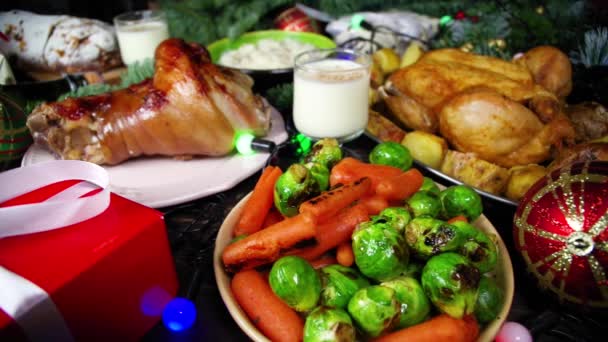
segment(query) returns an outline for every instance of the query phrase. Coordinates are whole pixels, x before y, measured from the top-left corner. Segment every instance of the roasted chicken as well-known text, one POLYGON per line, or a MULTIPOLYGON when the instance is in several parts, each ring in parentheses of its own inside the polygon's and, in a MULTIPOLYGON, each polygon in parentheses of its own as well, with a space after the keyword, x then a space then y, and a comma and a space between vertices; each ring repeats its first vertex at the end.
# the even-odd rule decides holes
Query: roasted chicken
MULTIPOLYGON (((535 82, 535 75, 523 62, 515 63, 495 58, 468 53, 455 49, 438 49, 425 54, 415 63, 392 74, 380 91, 382 96, 395 118, 408 128, 435 133, 439 131, 455 149, 461 152, 474 153, 479 157, 504 167, 541 162, 550 156, 551 148, 573 140, 574 130, 570 122, 563 113, 561 100, 553 93, 535 82)), ((553 83, 563 94, 570 88, 553 79, 553 83)), ((535 72, 544 71, 535 57, 535 72)))
POLYGON ((475 89, 461 94, 453 98, 444 106, 439 114, 440 133, 457 150, 463 152, 473 152, 480 158, 506 168, 514 166, 540 162, 550 157, 552 142, 557 143, 564 137, 573 136, 573 129, 569 121, 564 115, 560 115, 546 123, 525 106, 502 95, 490 89, 475 89))
POLYGON ((177 39, 169 39, 160 44, 155 53, 155 73, 153 78, 125 89, 100 95, 80 98, 70 98, 60 102, 42 104, 35 109, 28 119, 27 124, 36 141, 41 142, 62 159, 79 159, 100 164, 117 164, 128 159, 144 155, 191 156, 195 155, 216 156, 226 155, 233 150, 235 131, 247 130, 259 136, 266 135, 270 126, 270 112, 263 100, 252 93, 253 80, 244 74, 212 64, 209 54, 204 47, 177 39))

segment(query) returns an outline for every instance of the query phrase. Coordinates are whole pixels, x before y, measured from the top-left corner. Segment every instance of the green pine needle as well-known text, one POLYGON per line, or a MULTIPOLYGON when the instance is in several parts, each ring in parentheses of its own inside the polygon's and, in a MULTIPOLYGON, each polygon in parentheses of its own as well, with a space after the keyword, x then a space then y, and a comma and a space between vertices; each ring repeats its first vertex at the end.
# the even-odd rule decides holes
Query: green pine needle
POLYGON ((608 27, 600 27, 586 32, 584 33, 584 43, 577 48, 579 49, 572 53, 572 59, 575 64, 583 64, 588 68, 594 66, 608 66, 608 27))
POLYGON ((293 1, 287 0, 197 0, 176 1, 172 0, 160 0, 161 9, 166 13, 171 36, 205 45, 224 37, 234 38, 257 27, 259 23, 274 10, 289 5, 293 5, 293 1))
POLYGON ((283 83, 275 86, 267 90, 265 96, 268 101, 279 111, 283 113, 286 113, 290 111, 292 106, 293 100, 293 83, 283 83))
POLYGON ((125 88, 131 85, 139 83, 144 80, 153 76, 154 72, 154 65, 152 59, 147 59, 141 62, 136 62, 133 64, 128 66, 127 71, 121 74, 121 81, 119 85, 99 84, 92 84, 80 87, 73 91, 61 95, 57 100, 60 101, 70 97, 79 97, 96 95, 108 92, 125 88))

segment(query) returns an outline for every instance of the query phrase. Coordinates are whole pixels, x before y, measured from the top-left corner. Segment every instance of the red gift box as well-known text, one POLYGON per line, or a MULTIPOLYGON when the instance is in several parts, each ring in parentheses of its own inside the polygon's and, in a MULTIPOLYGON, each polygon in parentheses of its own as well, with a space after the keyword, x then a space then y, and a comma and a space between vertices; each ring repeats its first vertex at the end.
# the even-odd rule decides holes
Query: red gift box
MULTIPOLYGON (((48 231, 0 239, 0 266, 33 283, 48 293, 74 340, 86 341, 121 341, 138 339, 159 321, 164 307, 176 294, 178 285, 163 218, 161 213, 111 193, 109 207, 99 215, 78 223, 48 231)), ((62 181, 25 194, 4 203, 0 207, 12 206, 43 201, 80 181, 62 181)), ((0 340, 23 339, 32 335, 45 337, 45 331, 26 332, 24 327, 0 309, 0 340)), ((0 283, 0 298, 6 289, 0 283)), ((54 336, 50 331, 48 337, 54 336)))

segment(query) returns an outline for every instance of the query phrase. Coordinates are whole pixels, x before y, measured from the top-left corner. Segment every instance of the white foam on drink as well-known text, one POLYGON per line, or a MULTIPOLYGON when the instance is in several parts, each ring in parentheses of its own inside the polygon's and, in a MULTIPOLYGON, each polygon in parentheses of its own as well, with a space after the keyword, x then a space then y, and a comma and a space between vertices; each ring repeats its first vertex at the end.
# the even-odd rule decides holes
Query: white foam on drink
POLYGON ((317 61, 304 64, 298 68, 298 75, 304 78, 324 82, 343 82, 367 77, 368 71, 365 67, 360 64, 350 60, 332 59, 317 61))

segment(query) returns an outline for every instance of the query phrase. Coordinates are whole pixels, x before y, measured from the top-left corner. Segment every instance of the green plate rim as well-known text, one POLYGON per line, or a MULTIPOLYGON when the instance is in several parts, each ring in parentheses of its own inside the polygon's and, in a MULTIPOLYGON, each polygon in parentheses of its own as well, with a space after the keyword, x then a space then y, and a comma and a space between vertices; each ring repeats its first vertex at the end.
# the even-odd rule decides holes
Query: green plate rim
POLYGON ((335 48, 336 46, 335 42, 329 38, 323 35, 317 33, 293 31, 273 30, 260 30, 246 33, 233 40, 226 38, 221 39, 211 43, 207 47, 213 62, 216 63, 224 52, 238 48, 243 44, 252 43, 262 39, 270 38, 271 39, 280 40, 289 38, 314 45, 315 47, 324 49, 329 48, 335 48))

